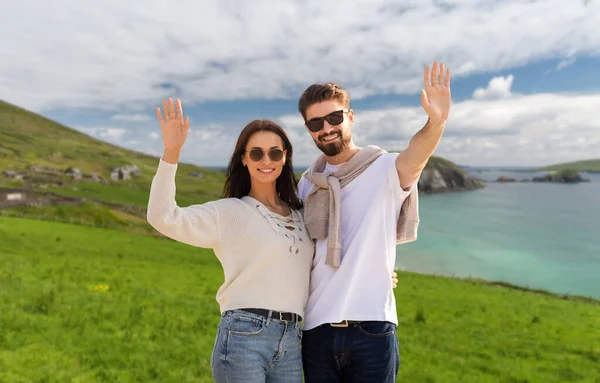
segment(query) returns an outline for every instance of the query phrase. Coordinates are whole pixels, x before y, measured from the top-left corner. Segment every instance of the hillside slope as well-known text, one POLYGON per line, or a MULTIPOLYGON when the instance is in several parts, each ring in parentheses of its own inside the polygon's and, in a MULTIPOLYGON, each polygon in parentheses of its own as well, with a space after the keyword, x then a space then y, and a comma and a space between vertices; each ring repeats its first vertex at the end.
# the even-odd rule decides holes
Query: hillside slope
POLYGON ((568 170, 566 169, 573 170, 580 172, 600 172, 600 159, 594 159, 562 163, 550 165, 537 170, 545 171, 549 171, 568 170))
MULTIPOLYGON (((0 101, 0 187, 17 188, 42 192, 51 192, 70 197, 82 197, 142 207, 146 205, 150 183, 158 164, 158 157, 137 152, 104 142, 16 106, 0 101), (121 168, 120 180, 118 173, 121 168)), ((178 200, 182 203, 191 203, 213 199, 220 196, 224 177, 223 173, 189 164, 181 163, 177 174, 178 200)))

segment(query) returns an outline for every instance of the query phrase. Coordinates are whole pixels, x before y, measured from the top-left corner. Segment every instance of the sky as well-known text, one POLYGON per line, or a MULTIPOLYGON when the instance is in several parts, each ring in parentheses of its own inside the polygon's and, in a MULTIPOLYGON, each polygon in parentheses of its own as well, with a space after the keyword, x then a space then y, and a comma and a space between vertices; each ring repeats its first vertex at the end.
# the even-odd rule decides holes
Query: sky
POLYGON ((226 166, 240 130, 253 119, 272 119, 287 131, 294 146, 294 166, 308 166, 319 153, 297 113, 297 102, 303 90, 312 84, 333 80, 348 90, 356 119, 352 131, 357 146, 376 145, 388 150, 402 150, 428 119, 420 100, 425 65, 442 61, 451 71, 452 104, 444 135, 435 153, 464 166, 533 166, 600 157, 600 0, 570 0, 434 1, 348 0, 343 2, 324 0, 237 0, 145 0, 86 2, 71 0, 23 0, 4 4, 0 19, 0 32, 3 36, 0 54, 0 98, 95 137, 126 148, 160 156, 163 147, 155 110, 168 97, 181 98, 184 114, 190 117, 190 131, 180 160, 204 166, 226 166))

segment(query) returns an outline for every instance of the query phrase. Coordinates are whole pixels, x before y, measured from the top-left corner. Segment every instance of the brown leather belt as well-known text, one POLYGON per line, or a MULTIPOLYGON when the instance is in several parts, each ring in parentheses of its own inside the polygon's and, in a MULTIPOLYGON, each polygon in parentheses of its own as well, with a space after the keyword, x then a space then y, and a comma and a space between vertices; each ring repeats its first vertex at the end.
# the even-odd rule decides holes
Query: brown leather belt
POLYGON ((302 322, 302 317, 295 313, 274 311, 272 310, 262 309, 244 308, 240 310, 259 315, 269 319, 269 314, 271 314, 271 319, 277 319, 281 321, 288 322, 302 322))

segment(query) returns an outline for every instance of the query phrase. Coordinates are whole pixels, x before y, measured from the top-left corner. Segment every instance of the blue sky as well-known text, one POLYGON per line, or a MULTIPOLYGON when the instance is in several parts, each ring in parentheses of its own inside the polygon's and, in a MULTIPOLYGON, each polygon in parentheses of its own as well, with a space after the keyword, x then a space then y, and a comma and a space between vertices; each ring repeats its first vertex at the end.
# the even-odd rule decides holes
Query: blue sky
POLYGON ((68 0, 50 3, 28 0, 10 4, 0 17, 0 33, 13 36, 0 53, 0 99, 31 110, 103 140, 159 156, 161 152, 160 132, 153 110, 167 97, 180 97, 192 122, 181 160, 207 166, 225 165, 241 128, 253 118, 270 118, 280 123, 289 133, 296 151, 295 165, 307 166, 318 153, 296 110, 299 93, 313 82, 336 81, 350 92, 357 121, 352 130, 358 145, 376 144, 388 149, 402 149, 427 120, 419 98, 424 66, 438 59, 451 68, 453 105, 444 135, 436 154, 465 165, 541 165, 557 162, 600 157, 600 51, 600 1, 418 1, 352 0, 339 7, 339 3, 326 1, 215 1, 170 3, 156 0, 121 2, 110 0, 95 5, 68 0))

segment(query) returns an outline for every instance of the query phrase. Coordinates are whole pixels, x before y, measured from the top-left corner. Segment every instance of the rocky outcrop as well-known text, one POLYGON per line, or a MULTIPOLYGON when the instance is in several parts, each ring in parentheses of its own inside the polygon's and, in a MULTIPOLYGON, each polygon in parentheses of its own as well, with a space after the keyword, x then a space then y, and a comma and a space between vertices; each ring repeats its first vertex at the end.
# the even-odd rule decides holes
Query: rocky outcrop
POLYGON ((514 178, 510 177, 501 176, 494 182, 505 183, 512 182, 516 182, 518 181, 514 178))
POLYGON ((437 157, 431 157, 422 173, 421 177, 418 184, 419 191, 423 193, 435 193, 453 191, 459 191, 479 189, 485 186, 485 182, 469 175, 465 171, 455 164, 447 160, 437 157))
POLYGON ((563 170, 551 173, 544 176, 539 177, 535 177, 531 180, 534 182, 541 182, 564 183, 572 183, 589 182, 589 179, 582 178, 580 174, 576 170, 563 170))

